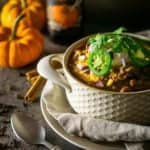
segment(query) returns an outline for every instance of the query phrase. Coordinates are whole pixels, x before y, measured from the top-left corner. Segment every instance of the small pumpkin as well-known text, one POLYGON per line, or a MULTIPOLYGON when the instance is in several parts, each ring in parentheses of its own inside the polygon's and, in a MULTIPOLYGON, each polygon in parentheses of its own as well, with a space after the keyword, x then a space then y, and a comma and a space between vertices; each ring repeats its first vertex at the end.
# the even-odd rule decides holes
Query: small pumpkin
POLYGON ((11 28, 12 28, 13 24, 13 23, 17 17, 21 13, 25 13, 26 15, 22 21, 20 21, 20 24, 18 30, 20 30, 20 31, 27 27, 33 27, 39 29, 39 30, 43 28, 45 24, 46 20, 46 12, 44 4, 40 1, 42 0, 9 0, 3 7, 1 13, 1 24, 6 27, 11 28))
POLYGON ((44 42, 42 34, 37 30, 34 28, 26 28, 16 35, 16 31, 20 20, 24 17, 24 14, 22 14, 18 16, 14 24, 12 31, 8 28, 6 27, 0 26, 0 66, 3 67, 11 67, 16 68, 24 66, 34 61, 38 58, 39 58, 43 51, 43 45, 44 42))
POLYGON ((80 13, 79 9, 65 4, 63 5, 55 5, 49 6, 49 18, 55 21, 63 26, 67 28, 74 27, 76 23, 77 24, 78 23, 80 15, 80 13))

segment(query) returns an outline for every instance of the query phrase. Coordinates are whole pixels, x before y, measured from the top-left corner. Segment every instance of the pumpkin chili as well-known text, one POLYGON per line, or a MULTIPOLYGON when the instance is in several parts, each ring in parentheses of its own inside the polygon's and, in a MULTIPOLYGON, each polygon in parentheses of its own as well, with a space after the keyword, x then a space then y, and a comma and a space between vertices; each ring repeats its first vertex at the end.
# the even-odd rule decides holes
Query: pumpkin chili
POLYGON ((150 58, 149 51, 150 44, 144 42, 140 42, 134 37, 130 36, 127 34, 123 34, 124 30, 119 29, 114 32, 103 34, 98 34, 95 36, 91 36, 88 40, 86 44, 79 48, 74 50, 69 64, 70 70, 72 73, 74 75, 82 81, 88 84, 97 88, 113 91, 118 91, 122 92, 135 91, 150 89, 150 58))

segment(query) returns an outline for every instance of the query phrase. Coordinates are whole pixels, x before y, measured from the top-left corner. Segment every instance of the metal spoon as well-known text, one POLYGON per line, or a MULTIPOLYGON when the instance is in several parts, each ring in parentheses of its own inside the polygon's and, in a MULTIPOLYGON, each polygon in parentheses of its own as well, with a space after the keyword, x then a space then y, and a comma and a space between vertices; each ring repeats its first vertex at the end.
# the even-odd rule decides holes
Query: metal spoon
POLYGON ((18 112, 13 114, 12 113, 11 120, 11 125, 14 132, 17 137, 22 140, 30 144, 40 144, 44 145, 51 150, 62 150, 59 146, 50 144, 50 143, 45 140, 46 134, 45 128, 38 123, 39 122, 35 120, 27 115, 25 115, 27 114, 22 112, 18 112))

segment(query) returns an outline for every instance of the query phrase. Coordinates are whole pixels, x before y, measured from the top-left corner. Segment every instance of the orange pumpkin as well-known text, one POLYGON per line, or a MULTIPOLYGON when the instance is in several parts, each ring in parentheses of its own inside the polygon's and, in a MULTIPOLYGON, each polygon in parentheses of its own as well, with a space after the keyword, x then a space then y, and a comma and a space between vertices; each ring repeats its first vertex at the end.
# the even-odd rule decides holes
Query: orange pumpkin
POLYGON ((15 68, 24 66, 36 60, 42 54, 43 50, 43 43, 44 43, 42 34, 37 30, 34 28, 26 28, 16 35, 16 31, 18 24, 20 20, 23 16, 23 14, 22 14, 17 18, 12 31, 8 28, 6 27, 0 26, 0 66, 3 67, 11 67, 15 68))
POLYGON ((80 15, 80 13, 79 9, 71 7, 72 6, 67 5, 63 4, 65 5, 53 5, 49 7, 49 18, 55 21, 63 26, 67 28, 72 27, 74 27, 76 23, 77 24, 78 23, 80 15))
POLYGON ((20 13, 25 13, 26 15, 26 17, 20 21, 20 24, 18 30, 20 30, 20 31, 27 27, 33 27, 38 29, 42 29, 45 24, 46 18, 45 6, 44 5, 41 1, 42 0, 9 0, 3 7, 1 13, 1 24, 6 27, 11 28, 12 28, 14 20, 15 20, 20 13))

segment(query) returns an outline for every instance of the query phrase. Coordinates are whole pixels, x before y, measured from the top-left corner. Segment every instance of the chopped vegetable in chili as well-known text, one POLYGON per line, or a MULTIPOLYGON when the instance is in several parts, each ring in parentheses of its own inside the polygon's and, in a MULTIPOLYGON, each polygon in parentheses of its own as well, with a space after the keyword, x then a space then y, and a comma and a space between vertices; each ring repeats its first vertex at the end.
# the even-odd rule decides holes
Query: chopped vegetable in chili
POLYGON ((112 59, 110 55, 107 51, 103 50, 96 50, 98 51, 94 50, 96 51, 92 52, 88 59, 88 65, 92 72, 93 71, 96 75, 100 76, 108 74, 111 66, 112 59))

